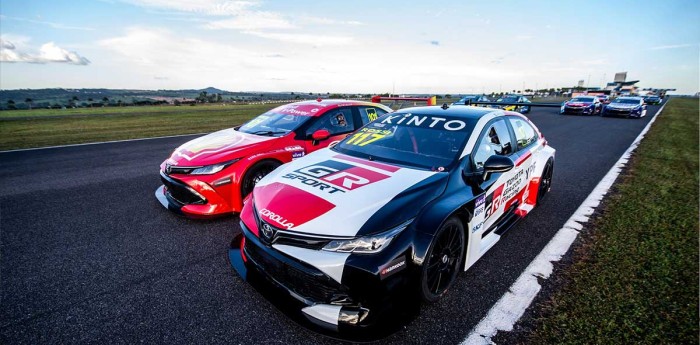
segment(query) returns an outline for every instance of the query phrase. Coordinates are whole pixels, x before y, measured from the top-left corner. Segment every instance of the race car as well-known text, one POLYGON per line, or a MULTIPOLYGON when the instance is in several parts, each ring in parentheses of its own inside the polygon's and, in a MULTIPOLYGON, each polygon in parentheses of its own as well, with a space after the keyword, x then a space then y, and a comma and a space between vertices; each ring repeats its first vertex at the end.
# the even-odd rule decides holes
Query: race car
MULTIPOLYGON (((471 95, 466 95, 456 102, 453 102, 452 105, 471 105, 475 102, 493 102, 485 95, 473 94, 471 95)), ((474 105, 477 106, 488 107, 490 106, 484 105, 474 105)))
POLYGON ((600 100, 600 101, 602 104, 606 104, 610 103, 611 100, 609 96, 604 94, 599 94, 595 96, 600 100))
POLYGON ((596 115, 600 113, 602 109, 602 104, 598 97, 592 96, 577 96, 566 102, 562 105, 560 110, 560 114, 575 114, 596 115))
POLYGON ((618 97, 609 104, 604 107, 600 115, 604 117, 613 116, 623 116, 636 118, 640 118, 646 115, 647 107, 644 103, 644 100, 640 97, 618 97))
POLYGON ((662 101, 660 97, 655 95, 646 95, 648 96, 643 96, 643 97, 645 104, 653 105, 657 105, 661 103, 662 101))
MULTIPOLYGON (((532 102, 524 96, 520 95, 510 94, 498 99, 496 102, 501 103, 511 103, 509 104, 517 103, 521 103, 528 104, 532 102)), ((523 114, 529 113, 531 111, 531 107, 526 105, 507 105, 500 108, 509 111, 514 111, 519 112, 523 114)))
POLYGON ((155 192, 157 198, 163 206, 179 214, 195 218, 199 218, 230 214, 242 210, 242 199, 252 191, 256 182, 282 164, 296 159, 340 140, 357 129, 392 110, 380 104, 357 101, 319 99, 315 101, 303 101, 280 106, 256 117, 239 127, 222 130, 190 141, 177 148, 160 166, 160 176, 163 184, 155 192))
POLYGON ((396 319, 395 312, 421 301, 434 302, 448 292, 461 271, 467 270, 515 224, 545 199, 552 182, 555 152, 532 122, 521 114, 498 109, 442 105, 408 108, 384 115, 334 146, 318 151, 278 168, 260 181, 246 200, 240 216, 242 233, 233 238, 229 258, 235 270, 298 321, 311 328, 343 337, 370 330, 396 319))

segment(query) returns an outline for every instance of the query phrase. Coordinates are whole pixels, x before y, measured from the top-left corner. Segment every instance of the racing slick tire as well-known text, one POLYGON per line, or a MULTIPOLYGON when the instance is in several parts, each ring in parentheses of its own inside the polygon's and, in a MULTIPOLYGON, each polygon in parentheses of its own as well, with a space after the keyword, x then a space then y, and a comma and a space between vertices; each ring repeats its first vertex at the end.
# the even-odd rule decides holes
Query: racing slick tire
POLYGON ((455 282, 461 267, 464 256, 466 244, 466 238, 463 224, 457 217, 453 216, 443 223, 436 233, 431 244, 422 268, 420 283, 420 287, 421 295, 424 301, 431 303, 438 301, 449 289, 455 282))
POLYGON ((552 179, 553 173, 553 160, 550 158, 547 162, 543 170, 540 181, 538 189, 537 200, 537 205, 540 205, 545 199, 547 195, 551 188, 552 179))
POLYGON ((274 170, 282 164, 275 160, 264 160, 257 163, 248 170, 245 174, 242 180, 241 185, 241 195, 244 199, 253 189, 256 183, 268 174, 274 170))

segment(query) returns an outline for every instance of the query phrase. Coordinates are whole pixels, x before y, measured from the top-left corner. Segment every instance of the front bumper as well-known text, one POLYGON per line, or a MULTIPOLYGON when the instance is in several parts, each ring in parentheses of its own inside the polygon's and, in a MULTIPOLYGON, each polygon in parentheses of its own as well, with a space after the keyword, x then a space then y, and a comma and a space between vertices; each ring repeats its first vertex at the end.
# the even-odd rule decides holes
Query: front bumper
POLYGON ((642 112, 634 109, 625 109, 607 108, 603 110, 603 115, 608 116, 632 117, 640 117, 642 112))
POLYGON ((595 108, 587 107, 569 107, 565 106, 561 112, 562 114, 579 115, 591 115, 595 113, 595 108))
MULTIPOLYGON (((191 178, 186 180, 167 175, 161 169, 160 174, 161 181, 163 185, 157 188, 155 192, 156 197, 161 204, 166 208, 178 214, 192 218, 206 218, 231 214, 233 210, 226 198, 210 185, 208 183, 191 178)), ((230 188, 230 183, 226 187, 230 188)))
MULTIPOLYGON (((311 264, 278 250, 279 246, 265 244, 241 221, 242 234, 233 239, 229 253, 231 264, 240 276, 291 318, 306 327, 320 333, 349 340, 364 341, 380 339, 394 332, 417 315, 420 305, 416 287, 420 268, 410 262, 409 236, 404 236, 403 241, 398 241, 377 255, 348 255, 343 264, 342 280, 338 281, 311 264), (383 278, 381 271, 398 260, 405 260, 404 269, 383 278)), ((310 254, 319 256, 341 254, 310 249, 297 248, 298 252, 305 250, 310 254)))

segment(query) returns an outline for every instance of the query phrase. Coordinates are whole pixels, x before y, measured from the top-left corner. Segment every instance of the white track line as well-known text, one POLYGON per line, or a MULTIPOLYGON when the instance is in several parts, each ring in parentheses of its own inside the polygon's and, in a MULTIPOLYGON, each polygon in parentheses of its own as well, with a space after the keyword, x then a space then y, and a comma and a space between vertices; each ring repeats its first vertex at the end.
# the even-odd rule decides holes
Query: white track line
POLYGON ((173 138, 180 137, 198 135, 203 135, 208 133, 193 133, 191 134, 173 135, 169 136, 153 137, 145 138, 129 139, 119 140, 100 142, 95 142, 75 144, 62 145, 52 146, 33 148, 19 149, 3 151, 0 151, 0 154, 5 153, 39 150, 61 148, 82 146, 104 144, 137 141, 151 140, 158 139, 173 138))
POLYGON ((547 279, 553 271, 553 262, 558 262, 568 250, 589 218, 605 196, 628 161, 632 152, 635 150, 665 106, 665 103, 658 111, 639 135, 573 214, 538 255, 521 274, 506 293, 498 300, 483 319, 472 329, 470 333, 462 343, 463 345, 482 344, 495 344, 491 339, 499 331, 512 331, 514 325, 524 313, 541 289, 538 279, 547 279))

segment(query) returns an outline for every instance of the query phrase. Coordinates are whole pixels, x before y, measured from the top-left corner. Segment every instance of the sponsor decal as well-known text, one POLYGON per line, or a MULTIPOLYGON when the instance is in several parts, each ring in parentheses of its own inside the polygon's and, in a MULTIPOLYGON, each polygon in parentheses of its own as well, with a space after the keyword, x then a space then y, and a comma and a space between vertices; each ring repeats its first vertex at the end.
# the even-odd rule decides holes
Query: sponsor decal
POLYGON ((485 218, 487 219, 501 206, 502 200, 501 196, 503 191, 504 185, 502 184, 495 189, 494 192, 489 195, 486 200, 486 211, 485 218))
POLYGON ((290 222, 285 218, 280 215, 275 213, 271 211, 266 208, 264 208, 260 210, 259 214, 264 217, 271 221, 273 221, 288 229, 294 228, 294 224, 290 222))
POLYGON ((450 131, 457 131, 462 130, 467 127, 466 123, 464 121, 456 119, 449 119, 444 117, 440 117, 420 115, 417 115, 410 113, 402 115, 392 115, 388 116, 381 121, 381 124, 395 124, 407 126, 412 126, 424 128, 429 128, 444 129, 450 131))
POLYGON ((474 215, 472 219, 473 224, 471 232, 474 233, 482 229, 483 224, 485 220, 485 216, 486 196, 482 194, 482 195, 478 197, 475 201, 474 215))
POLYGON ((377 119, 378 117, 376 110, 377 109, 371 108, 365 108, 365 111, 369 120, 369 121, 373 121, 377 119))
POLYGON ((282 176, 284 178, 294 180, 298 180, 303 184, 317 188, 322 191, 332 194, 337 192, 344 193, 388 178, 390 176, 374 171, 333 160, 328 160, 304 167, 282 176))
POLYGON ((406 258, 403 256, 392 261, 385 267, 380 270, 380 279, 384 279, 405 269, 406 267, 406 258))
POLYGON ((293 152, 298 151, 304 151, 304 148, 302 146, 298 145, 293 145, 295 146, 289 146, 285 147, 285 151, 293 152))
POLYGON ((295 159, 303 157, 305 154, 305 152, 301 151, 297 151, 299 152, 292 152, 292 159, 295 159))

